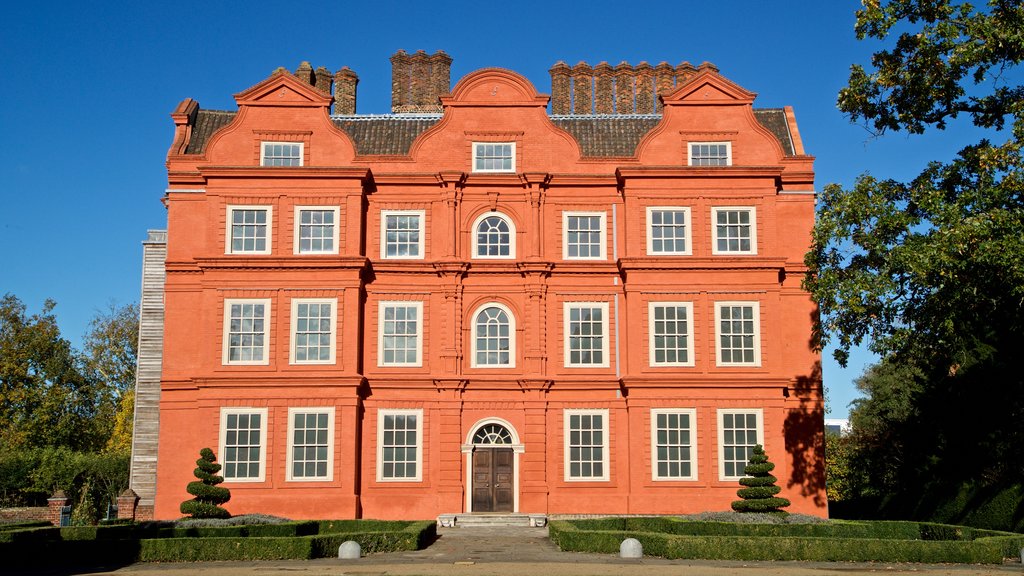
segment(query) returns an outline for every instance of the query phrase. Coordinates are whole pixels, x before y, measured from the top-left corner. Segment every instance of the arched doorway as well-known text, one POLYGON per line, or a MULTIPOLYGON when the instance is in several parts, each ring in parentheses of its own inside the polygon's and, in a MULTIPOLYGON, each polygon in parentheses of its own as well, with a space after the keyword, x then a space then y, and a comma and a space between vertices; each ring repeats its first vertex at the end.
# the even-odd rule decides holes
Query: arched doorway
POLYGON ((462 450, 467 454, 467 512, 516 512, 518 508, 518 481, 517 474, 518 454, 523 451, 523 447, 519 442, 514 430, 507 422, 496 419, 489 419, 477 423, 462 450))

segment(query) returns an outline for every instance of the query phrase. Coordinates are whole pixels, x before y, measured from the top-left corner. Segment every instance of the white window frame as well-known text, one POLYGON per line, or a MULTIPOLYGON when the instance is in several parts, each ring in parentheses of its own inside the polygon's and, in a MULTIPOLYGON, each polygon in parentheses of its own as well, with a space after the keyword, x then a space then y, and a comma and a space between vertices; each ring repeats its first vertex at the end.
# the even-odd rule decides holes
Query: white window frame
POLYGON ((378 342, 377 363, 378 367, 421 367, 423 363, 424 306, 422 301, 401 300, 403 301, 378 301, 378 342), (385 310, 389 307, 400 307, 407 308, 412 307, 417 310, 416 350, 417 358, 415 362, 385 362, 384 357, 384 335, 385 310))
POLYGON ((423 459, 422 454, 424 441, 423 434, 423 409, 378 409, 377 420, 377 463, 376 478, 378 482, 421 482, 423 474, 423 459), (416 475, 412 477, 384 477, 383 445, 385 416, 396 416, 408 416, 413 415, 417 417, 416 426, 416 475))
POLYGON ((609 354, 611 337, 610 330, 609 306, 608 302, 565 302, 563 306, 563 332, 564 364, 565 368, 606 368, 610 366, 609 354), (570 332, 570 311, 575 308, 600 308, 602 312, 602 363, 571 363, 571 353, 570 340, 572 336, 570 332))
POLYGON ((218 458, 224 472, 223 476, 226 482, 237 483, 249 483, 264 482, 266 477, 267 453, 268 448, 267 441, 267 430, 269 426, 267 408, 245 407, 221 407, 220 412, 219 435, 219 447, 218 458), (260 437, 260 449, 259 472, 258 477, 229 477, 226 472, 228 463, 226 447, 227 435, 227 416, 232 415, 257 414, 261 416, 260 437))
POLYGON ((689 207, 671 206, 649 206, 646 210, 647 255, 652 256, 692 255, 692 237, 691 212, 689 207), (664 250, 656 251, 654 247, 654 234, 653 213, 657 211, 660 212, 668 211, 684 213, 684 221, 683 225, 685 232, 684 238, 685 245, 685 249, 681 251, 673 250, 664 250))
POLYGON ((334 407, 289 407, 288 414, 286 481, 293 482, 326 482, 333 481, 335 412, 334 407), (327 414, 327 439, 326 474, 322 476, 316 476, 308 477, 304 476, 296 477, 294 473, 294 438, 295 426, 294 419, 296 414, 327 414))
POLYGON ((290 364, 319 364, 323 365, 334 364, 336 360, 337 338, 337 298, 292 298, 291 303, 290 328, 290 364), (331 306, 330 319, 330 329, 329 358, 325 360, 298 360, 296 352, 298 331, 298 309, 301 304, 327 304, 331 306))
POLYGON ((605 482, 610 480, 610 420, 610 414, 608 409, 563 409, 563 450, 564 482, 605 482), (571 436, 570 415, 588 416, 602 416, 602 476, 576 477, 571 476, 570 445, 571 436))
POLYGON ((719 481, 736 481, 744 476, 727 476, 725 472, 725 440, 724 417, 727 414, 737 415, 738 414, 755 414, 757 419, 756 436, 756 444, 764 445, 764 424, 763 409, 759 408, 730 408, 728 409, 717 409, 717 422, 719 477, 719 481))
POLYGON ((688 166, 709 167, 720 167, 721 165, 713 164, 694 164, 695 159, 693 154, 694 146, 709 145, 725 145, 726 149, 726 162, 725 166, 732 166, 733 161, 731 141, 708 141, 704 142, 688 142, 687 151, 688 166))
POLYGON ((470 318, 471 326, 471 367, 485 369, 489 369, 516 368, 516 317, 506 305, 496 302, 488 302, 477 307, 473 312, 470 318), (503 311, 507 316, 509 320, 509 364, 480 364, 477 359, 478 345, 478 328, 477 317, 483 310, 489 308, 497 308, 503 311))
POLYGON ((225 254, 264 255, 271 254, 272 250, 273 228, 273 206, 267 205, 229 205, 226 207, 225 254), (266 221, 265 250, 233 250, 233 214, 237 211, 260 211, 258 210, 266 211, 266 221))
POLYGON ((652 408, 650 413, 651 423, 651 455, 652 481, 698 481, 698 462, 697 421, 696 409, 690 408, 652 408), (687 415, 689 422, 690 474, 686 476, 660 476, 658 470, 659 461, 657 452, 658 444, 658 428, 657 417, 661 414, 672 414, 687 415))
POLYGON ((757 255, 757 224, 756 207, 750 206, 721 206, 712 208, 711 218, 712 238, 712 254, 717 255, 757 255), (735 212, 738 211, 745 211, 749 212, 750 228, 750 250, 720 250, 718 247, 719 238, 717 221, 719 212, 735 212))
POLYGON ((563 211, 562 216, 562 234, 563 256, 563 260, 583 260, 600 261, 607 260, 607 219, 606 212, 580 211, 563 211), (569 217, 600 217, 599 231, 600 237, 599 252, 599 256, 569 256, 569 217))
POLYGON ((649 367, 691 367, 695 365, 694 358, 694 332, 693 303, 678 301, 652 301, 648 303, 649 367), (656 362, 656 353, 655 309, 659 307, 685 308, 687 317, 686 347, 687 362, 656 362))
POLYGON ((340 209, 336 206, 314 206, 305 205, 301 206, 296 206, 294 210, 294 233, 293 252, 298 255, 339 254, 340 227, 339 219, 340 217, 340 209), (311 211, 332 212, 334 220, 332 235, 333 250, 312 250, 304 251, 301 247, 301 214, 304 212, 313 212, 311 211))
POLYGON ((272 314, 271 305, 271 299, 227 298, 224 302, 222 333, 222 365, 270 365, 270 341, 272 314), (263 358, 259 360, 230 360, 230 338, 231 306, 236 304, 260 304, 264 305, 263 328, 263 358))
POLYGON ((280 168, 297 167, 292 165, 280 166, 274 166, 266 164, 267 159, 266 148, 269 145, 283 145, 298 146, 298 168, 304 165, 304 151, 305 142, 288 141, 261 141, 260 146, 260 167, 273 167, 280 168))
POLYGON ((380 221, 380 254, 382 259, 399 260, 425 260, 426 210, 382 210, 380 221), (387 253, 387 220, 388 216, 415 216, 419 218, 419 237, 417 245, 418 255, 413 256, 401 255, 389 256, 387 253))
POLYGON ((497 211, 486 212, 477 217, 474 221, 471 228, 471 239, 472 259, 489 259, 504 260, 515 259, 517 247, 516 242, 516 227, 514 221, 505 213, 497 211), (483 255, 479 254, 479 235, 478 228, 483 221, 492 217, 497 217, 502 219, 509 227, 509 255, 504 256, 500 255, 483 255))
POLYGON ((500 141, 502 142, 488 142, 478 141, 472 143, 471 171, 475 173, 515 173, 517 164, 516 149, 516 142, 500 141), (506 145, 510 147, 511 161, 511 168, 507 169, 493 169, 477 168, 477 161, 479 153, 478 147, 488 145, 506 145))
POLYGON ((715 313, 715 341, 716 365, 723 367, 735 366, 740 367, 761 367, 760 303, 756 301, 720 301, 714 303, 715 313), (731 306, 750 306, 753 310, 753 362, 724 362, 722 358, 721 334, 721 308, 731 306))

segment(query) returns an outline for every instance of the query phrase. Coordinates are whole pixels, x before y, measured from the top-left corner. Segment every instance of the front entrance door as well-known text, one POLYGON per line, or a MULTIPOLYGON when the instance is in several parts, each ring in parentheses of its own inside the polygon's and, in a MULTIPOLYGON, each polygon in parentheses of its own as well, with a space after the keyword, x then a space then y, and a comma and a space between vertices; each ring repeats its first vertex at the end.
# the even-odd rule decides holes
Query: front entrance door
POLYGON ((514 461, 513 450, 509 448, 488 448, 476 447, 473 453, 473 477, 472 508, 473 512, 513 512, 514 461))

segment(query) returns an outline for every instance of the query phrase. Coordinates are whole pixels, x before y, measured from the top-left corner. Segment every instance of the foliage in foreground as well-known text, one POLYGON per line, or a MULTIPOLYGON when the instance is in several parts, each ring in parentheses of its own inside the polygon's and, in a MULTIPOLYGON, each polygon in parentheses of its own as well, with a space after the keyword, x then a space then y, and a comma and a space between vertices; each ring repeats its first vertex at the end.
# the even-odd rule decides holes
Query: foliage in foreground
POLYGON ((851 461, 861 474, 852 476, 851 497, 879 497, 884 493, 917 500, 922 489, 935 495, 964 484, 1003 487, 1024 481, 1024 378, 1016 359, 1024 344, 1024 161, 1024 92, 1019 73, 1024 54, 1024 3, 1007 0, 991 0, 982 8, 957 0, 883 0, 867 2, 857 14, 856 35, 889 43, 873 55, 870 68, 853 65, 847 86, 839 94, 840 109, 879 135, 892 130, 921 135, 966 119, 989 138, 965 142, 953 159, 935 159, 908 183, 865 174, 850 188, 828 184, 821 194, 812 247, 805 259, 812 273, 805 284, 819 304, 821 342, 835 344, 837 361, 845 365, 850 348, 865 343, 884 360, 858 383, 866 397, 853 408, 851 461))
POLYGON ((0 506, 44 506, 48 497, 57 489, 63 490, 71 502, 77 502, 81 495, 82 487, 88 484, 94 501, 100 509, 105 509, 107 503, 115 502, 116 498, 128 485, 130 455, 125 452, 91 453, 77 452, 61 447, 14 449, 0 447, 0 506))
POLYGON ((200 458, 196 460, 197 468, 192 472, 198 480, 188 483, 186 490, 195 497, 180 504, 180 512, 189 515, 193 518, 230 518, 230 513, 220 505, 230 500, 230 490, 217 485, 224 481, 223 477, 216 474, 221 470, 221 465, 216 463, 216 457, 209 447, 200 449, 200 458))

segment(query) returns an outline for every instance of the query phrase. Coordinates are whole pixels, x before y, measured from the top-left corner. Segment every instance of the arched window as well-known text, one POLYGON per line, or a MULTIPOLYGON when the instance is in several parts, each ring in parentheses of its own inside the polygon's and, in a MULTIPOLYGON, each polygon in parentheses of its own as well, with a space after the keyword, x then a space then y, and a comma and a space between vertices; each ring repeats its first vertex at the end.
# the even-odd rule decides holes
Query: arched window
POLYGON ((486 424, 478 429, 473 437, 473 445, 509 445, 514 443, 511 434, 505 427, 498 424, 486 424))
POLYGON ((477 219, 473 227, 473 258, 508 259, 515 258, 515 228, 510 219, 502 214, 493 212, 484 214, 477 219))
POLYGON ((482 306, 473 316, 473 367, 514 367, 515 349, 515 336, 514 321, 511 311, 501 304, 493 303, 482 306))

